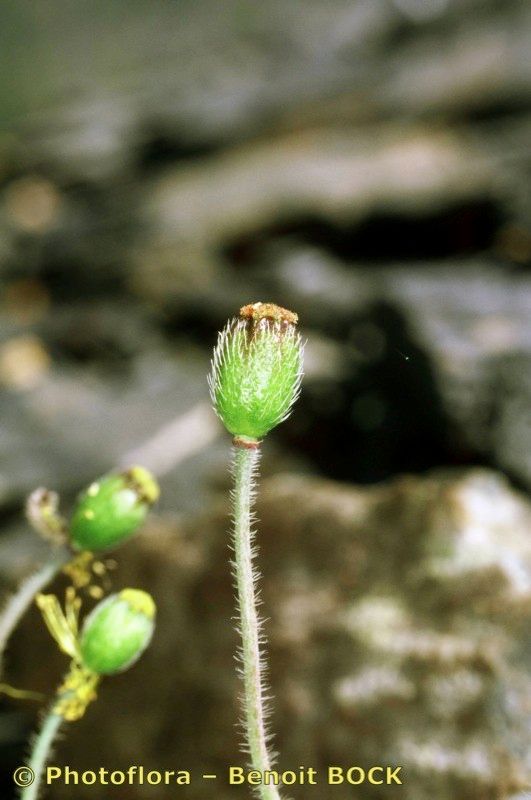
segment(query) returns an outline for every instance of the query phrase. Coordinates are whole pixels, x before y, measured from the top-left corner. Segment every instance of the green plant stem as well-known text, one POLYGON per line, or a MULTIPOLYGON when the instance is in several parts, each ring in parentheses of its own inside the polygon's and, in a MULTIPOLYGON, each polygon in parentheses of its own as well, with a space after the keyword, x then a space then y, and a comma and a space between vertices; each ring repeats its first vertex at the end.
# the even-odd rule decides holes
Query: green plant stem
POLYGON ((72 556, 65 548, 53 553, 53 554, 45 564, 23 581, 13 595, 9 597, 0 615, 0 663, 9 638, 20 620, 32 603, 37 593, 47 586, 72 556))
POLYGON ((42 778, 50 752, 51 748, 63 721, 63 717, 49 710, 44 720, 39 732, 34 739, 32 750, 28 765, 33 771, 35 778, 32 784, 21 789, 20 796, 20 800, 35 800, 38 796, 42 778))
MULTIPOLYGON (((233 513, 234 523, 233 536, 234 558, 233 566, 238 598, 239 627, 241 636, 241 655, 244 690, 243 701, 245 736, 252 769, 262 772, 270 770, 272 761, 268 749, 268 738, 265 722, 263 672, 263 663, 260 652, 261 624, 257 611, 255 588, 258 574, 253 565, 253 533, 251 525, 251 512, 255 491, 255 477, 260 456, 259 443, 250 441, 251 447, 235 443, 233 461, 234 488, 233 497, 233 513)), ((281 800, 276 786, 263 785, 256 788, 262 800, 281 800)))

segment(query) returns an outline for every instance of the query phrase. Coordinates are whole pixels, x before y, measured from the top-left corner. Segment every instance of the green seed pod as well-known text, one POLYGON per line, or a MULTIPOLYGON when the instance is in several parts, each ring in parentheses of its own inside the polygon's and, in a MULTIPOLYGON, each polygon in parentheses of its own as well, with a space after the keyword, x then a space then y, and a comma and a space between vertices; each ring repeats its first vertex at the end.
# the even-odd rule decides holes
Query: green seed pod
POLYGON ((152 597, 144 591, 133 589, 127 589, 110 596, 98 604, 86 618, 80 636, 80 651, 83 665, 97 675, 106 675, 121 672, 133 664, 145 650, 151 640, 154 629, 156 608, 152 597))
POLYGON ((70 526, 70 536, 73 547, 78 550, 100 551, 112 548, 133 534, 143 522, 151 505, 159 498, 159 487, 153 476, 143 467, 135 466, 120 474, 111 474, 103 477, 89 486, 81 496, 74 510, 70 526))
POLYGON ((289 416, 292 406, 299 394, 302 375, 302 346, 300 334, 296 331, 297 315, 272 303, 255 303, 241 308, 238 317, 232 319, 219 335, 212 362, 212 368, 209 383, 214 408, 228 431, 241 440, 258 440, 289 416))

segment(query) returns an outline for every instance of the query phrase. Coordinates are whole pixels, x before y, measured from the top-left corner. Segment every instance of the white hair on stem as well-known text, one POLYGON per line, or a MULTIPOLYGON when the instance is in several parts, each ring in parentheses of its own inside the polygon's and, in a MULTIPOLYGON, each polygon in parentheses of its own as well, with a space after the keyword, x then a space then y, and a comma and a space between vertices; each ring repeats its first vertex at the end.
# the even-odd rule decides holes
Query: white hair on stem
MULTIPOLYGON (((251 768, 264 773, 272 768, 275 756, 270 747, 272 736, 266 727, 271 711, 266 702, 270 699, 264 679, 267 668, 262 649, 267 640, 263 631, 264 620, 260 618, 258 610, 261 600, 257 587, 259 575, 256 565, 257 546, 254 542, 255 533, 253 526, 255 515, 252 508, 256 493, 256 480, 260 455, 259 447, 252 449, 234 446, 232 470, 234 480, 234 489, 231 493, 233 525, 232 547, 234 558, 231 563, 237 597, 236 604, 236 626, 241 638, 241 643, 237 650, 236 657, 239 663, 238 672, 243 682, 241 701, 243 714, 239 724, 244 733, 243 751, 248 754, 251 768)), ((252 788, 259 800, 281 800, 276 785, 260 785, 252 788)))

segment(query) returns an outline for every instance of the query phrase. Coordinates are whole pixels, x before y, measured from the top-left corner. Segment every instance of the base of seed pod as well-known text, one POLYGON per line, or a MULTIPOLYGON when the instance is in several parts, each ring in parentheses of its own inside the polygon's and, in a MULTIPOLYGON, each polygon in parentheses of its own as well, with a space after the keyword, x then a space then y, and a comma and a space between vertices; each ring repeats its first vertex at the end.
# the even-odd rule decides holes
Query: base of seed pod
POLYGON ((241 436, 234 436, 232 442, 234 446, 244 449, 254 450, 259 448, 261 444, 260 440, 251 437, 241 436))

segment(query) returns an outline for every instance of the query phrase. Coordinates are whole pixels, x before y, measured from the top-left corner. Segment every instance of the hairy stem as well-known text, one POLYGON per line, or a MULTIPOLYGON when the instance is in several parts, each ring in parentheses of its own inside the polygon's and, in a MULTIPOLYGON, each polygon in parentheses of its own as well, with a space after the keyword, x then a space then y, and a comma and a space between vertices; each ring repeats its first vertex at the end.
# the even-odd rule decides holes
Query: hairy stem
MULTIPOLYGON (((233 565, 238 597, 238 611, 241 642, 242 675, 244 684, 243 703, 246 743, 250 756, 251 767, 262 772, 270 770, 272 761, 268 750, 264 703, 264 687, 262 677, 263 663, 260 652, 261 637, 255 590, 258 574, 253 565, 253 532, 251 526, 251 512, 254 496, 254 484, 260 453, 258 442, 236 443, 234 448, 233 467, 234 480, 233 507, 234 526, 233 535, 234 559, 233 565)), ((257 786, 258 793, 262 800, 281 800, 276 786, 257 786)))
POLYGON ((0 615, 0 667, 3 654, 10 636, 20 620, 30 606, 36 594, 42 590, 56 575, 64 564, 71 558, 71 554, 65 549, 54 552, 50 559, 40 568, 23 581, 15 592, 7 601, 0 615))
POLYGON ((43 773, 44 772, 51 748, 64 718, 50 709, 46 716, 39 732, 34 739, 31 755, 27 766, 34 772, 34 782, 20 790, 20 800, 34 800, 38 797, 43 773))

